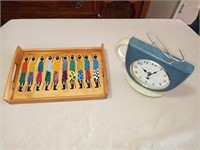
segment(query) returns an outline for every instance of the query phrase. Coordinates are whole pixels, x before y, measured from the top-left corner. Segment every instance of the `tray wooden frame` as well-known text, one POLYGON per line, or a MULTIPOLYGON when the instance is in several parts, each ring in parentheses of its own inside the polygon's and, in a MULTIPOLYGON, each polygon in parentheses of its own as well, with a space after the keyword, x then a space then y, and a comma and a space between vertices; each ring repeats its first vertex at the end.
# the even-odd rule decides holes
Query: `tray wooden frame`
MULTIPOLYGON (((107 77, 106 60, 104 46, 102 43, 100 47, 75 48, 65 48, 35 49, 23 49, 19 46, 17 47, 13 58, 8 76, 6 85, 4 93, 4 100, 11 104, 24 103, 48 102, 68 101, 81 100, 91 100, 102 99, 106 99, 108 95, 108 81, 107 77), (39 56, 37 55, 48 56, 50 53, 52 56, 59 55, 64 55, 79 54, 90 54, 92 55, 96 53, 102 58, 98 60, 101 64, 101 69, 100 67, 99 71, 101 75, 101 92, 99 92, 100 88, 92 88, 88 94, 84 95, 85 90, 81 93, 80 93, 82 89, 78 90, 78 88, 76 94, 71 93, 71 95, 63 94, 61 90, 57 91, 57 95, 53 96, 48 95, 49 91, 43 91, 42 95, 44 92, 46 96, 40 97, 34 95, 33 93, 38 91, 33 91, 28 94, 27 93, 27 97, 19 96, 21 95, 16 94, 17 89, 16 91, 17 86, 19 83, 19 78, 21 70, 23 59, 26 55, 39 56)), ((91 65, 90 69, 91 70, 93 70, 91 65)))

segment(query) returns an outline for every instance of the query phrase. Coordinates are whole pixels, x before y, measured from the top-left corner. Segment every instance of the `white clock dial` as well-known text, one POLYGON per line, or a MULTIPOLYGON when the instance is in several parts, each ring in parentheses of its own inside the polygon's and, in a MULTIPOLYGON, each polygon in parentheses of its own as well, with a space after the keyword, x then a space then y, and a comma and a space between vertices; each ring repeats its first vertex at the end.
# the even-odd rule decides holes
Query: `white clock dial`
POLYGON ((131 72, 133 76, 136 80, 138 82, 142 85, 146 87, 147 88, 155 90, 160 90, 165 88, 170 84, 170 80, 168 75, 163 67, 157 63, 153 61, 146 59, 139 59, 141 60, 134 61, 130 67, 131 72))

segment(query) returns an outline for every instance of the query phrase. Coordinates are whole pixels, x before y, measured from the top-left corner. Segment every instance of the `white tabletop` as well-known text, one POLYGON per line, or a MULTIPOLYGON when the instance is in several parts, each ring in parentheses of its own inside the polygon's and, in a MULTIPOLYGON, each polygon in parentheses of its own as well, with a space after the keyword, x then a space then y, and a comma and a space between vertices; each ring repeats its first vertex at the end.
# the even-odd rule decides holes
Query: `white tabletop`
POLYGON ((199 132, 200 120, 199 110, 200 102, 200 81, 199 76, 200 60, 200 38, 187 25, 178 20, 152 19, 148 20, 97 20, 93 19, 77 20, 73 19, 64 20, 54 19, 52 20, 12 20, 0 28, 0 80, 1 84, 0 119, 0 149, 5 150, 55 150, 84 149, 145 150, 199 150, 200 146, 200 130, 199 132), (80 101, 52 103, 23 104, 11 105, 2 99, 10 64, 17 45, 23 48, 45 48, 78 47, 92 47, 100 46, 103 42, 106 50, 109 90, 109 94, 107 100, 80 101), (196 68, 193 74, 181 85, 175 89, 164 94, 164 96, 159 98, 152 98, 146 97, 138 93, 130 87, 125 78, 124 65, 116 57, 114 51, 114 47, 117 41, 125 37, 129 38, 133 36, 149 41, 145 34, 150 31, 157 33, 175 54, 180 47, 186 56, 186 60, 194 64, 196 68))

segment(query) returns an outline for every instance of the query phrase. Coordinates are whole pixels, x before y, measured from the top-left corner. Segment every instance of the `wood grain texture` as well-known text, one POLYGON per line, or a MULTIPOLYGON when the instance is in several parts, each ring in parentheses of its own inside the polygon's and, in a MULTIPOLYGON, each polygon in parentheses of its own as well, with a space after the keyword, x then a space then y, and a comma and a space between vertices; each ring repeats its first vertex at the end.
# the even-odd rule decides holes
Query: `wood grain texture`
MULTIPOLYGON (((8 102, 12 104, 19 103, 24 103, 47 102, 69 101, 80 100, 88 100, 103 99, 107 98, 108 94, 108 87, 106 63, 104 47, 102 43, 101 47, 83 48, 78 48, 46 49, 22 49, 19 47, 17 47, 9 73, 7 82, 4 94, 4 99, 8 102), (90 62, 91 82, 91 88, 86 88, 87 85, 84 78, 83 83, 83 88, 79 90, 79 83, 76 77, 75 82, 75 89, 70 89, 70 83, 68 77, 67 84, 68 89, 62 90, 62 59, 60 62, 59 77, 59 81, 57 85, 57 90, 53 90, 52 86, 53 82, 52 77, 49 85, 49 91, 44 90, 46 66, 48 59, 44 59, 44 70, 42 76, 43 80, 40 87, 41 87, 40 91, 36 91, 36 83, 37 67, 39 64, 39 59, 37 59, 35 64, 34 79, 33 83, 31 87, 31 91, 27 91, 28 81, 27 83, 28 72, 27 70, 26 81, 23 87, 23 91, 21 92, 18 91, 20 85, 19 81, 23 63, 26 56, 31 60, 32 57, 39 58, 42 56, 46 58, 50 56, 56 57, 57 56, 62 57, 66 55, 70 57, 72 55, 76 56, 80 55, 82 56, 81 60, 82 60, 84 65, 84 58, 83 56, 87 55, 90 62), (100 84, 98 88, 95 88, 93 65, 93 56, 96 55, 99 63, 99 71, 100 79, 99 77, 100 84), (13 69, 16 64, 16 73, 13 69), (11 79, 14 73, 14 80, 11 79)), ((75 71, 76 76, 78 75, 77 65, 75 71)), ((53 68, 51 73, 53 78, 53 68)), ((69 60, 68 62, 68 69, 69 67, 69 60)), ((85 75, 84 69, 83 71, 84 75, 85 75)), ((77 59, 74 60, 77 62, 77 59)))
POLYGON ((11 19, 17 19, 48 18, 140 18, 144 18, 147 12, 150 1, 139 0, 119 1, 82 1, 81 6, 77 7, 74 1, 50 1, 47 0, 43 1, 1 1, 1 25, 2 25, 11 19))

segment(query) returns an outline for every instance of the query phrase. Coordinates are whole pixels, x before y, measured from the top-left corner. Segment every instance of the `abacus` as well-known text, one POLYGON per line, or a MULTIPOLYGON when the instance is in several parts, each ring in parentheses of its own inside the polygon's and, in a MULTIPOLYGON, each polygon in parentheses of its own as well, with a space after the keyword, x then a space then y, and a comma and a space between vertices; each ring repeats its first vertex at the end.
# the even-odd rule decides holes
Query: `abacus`
POLYGON ((20 103, 49 102, 56 101, 90 100, 101 99, 106 99, 108 95, 108 88, 106 66, 106 62, 104 48, 103 44, 99 47, 77 48, 68 48, 34 49, 23 49, 18 46, 17 48, 11 65, 4 94, 4 99, 11 104, 20 103))

